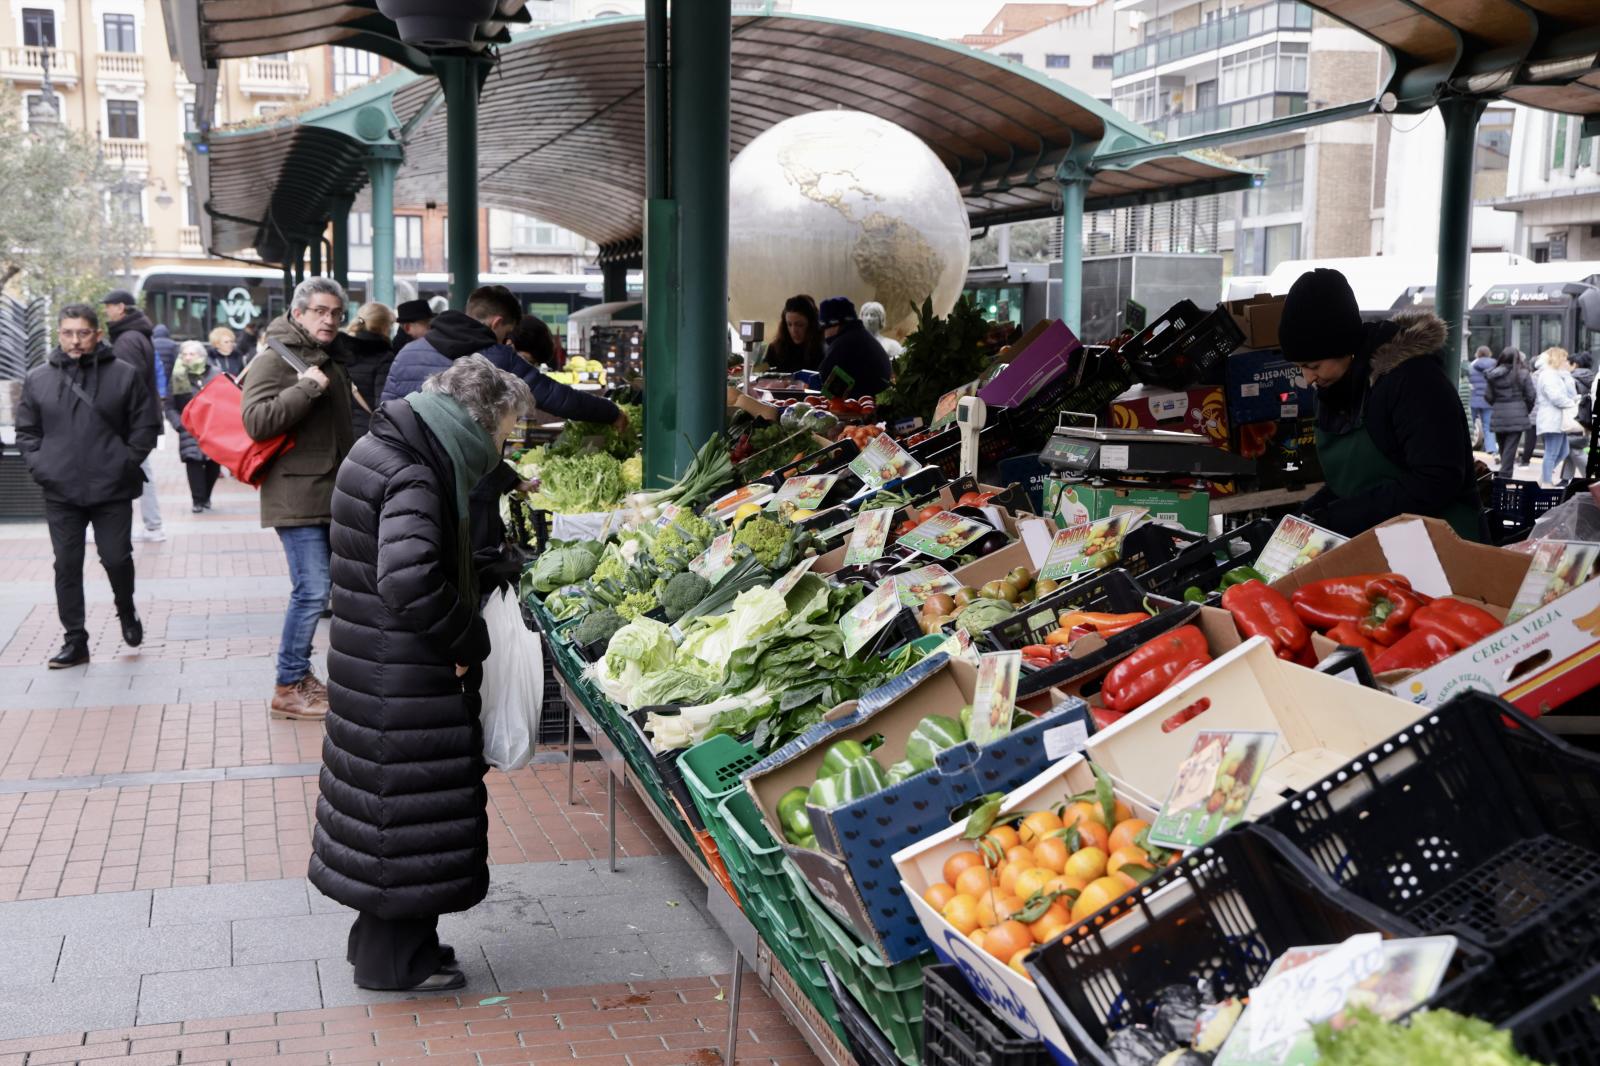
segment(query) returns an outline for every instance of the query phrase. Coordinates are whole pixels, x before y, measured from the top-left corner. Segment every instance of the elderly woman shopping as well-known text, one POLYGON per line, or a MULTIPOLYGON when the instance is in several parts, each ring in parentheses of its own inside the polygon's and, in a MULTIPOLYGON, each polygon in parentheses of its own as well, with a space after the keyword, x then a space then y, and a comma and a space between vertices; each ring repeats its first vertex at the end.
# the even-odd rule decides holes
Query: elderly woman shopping
POLYGON ((472 488, 500 462, 502 445, 532 402, 527 384, 478 356, 468 356, 426 380, 420 392, 383 404, 337 473, 330 530, 333 619, 329 660, 329 702, 310 879, 324 894, 359 911, 346 951, 359 987, 384 990, 447 991, 466 984, 451 948, 438 940, 438 916, 474 907, 488 888, 487 820, 478 689, 489 646, 473 563, 468 501, 472 488))

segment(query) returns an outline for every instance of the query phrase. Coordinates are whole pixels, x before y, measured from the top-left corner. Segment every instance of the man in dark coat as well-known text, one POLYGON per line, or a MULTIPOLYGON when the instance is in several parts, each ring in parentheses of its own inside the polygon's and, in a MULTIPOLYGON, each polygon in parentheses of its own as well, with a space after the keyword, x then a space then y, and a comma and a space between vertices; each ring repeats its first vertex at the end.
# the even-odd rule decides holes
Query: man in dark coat
POLYGON ((257 322, 252 321, 247 323, 238 333, 235 354, 240 361, 241 368, 247 365, 254 356, 257 349, 260 327, 257 322))
MULTIPOLYGON (((110 345, 116 357, 130 364, 138 373, 159 413, 162 401, 156 370, 156 352, 153 341, 154 325, 136 303, 134 296, 125 289, 109 292, 102 302, 110 345)), ((141 467, 146 481, 140 497, 140 509, 143 529, 134 536, 134 540, 160 542, 166 539, 162 526, 158 494, 147 458, 141 467)), ((164 431, 158 418, 157 436, 164 431)))
POLYGON ((482 353, 495 367, 517 375, 528 383, 538 411, 551 418, 614 425, 620 432, 628 427, 627 415, 615 404, 601 396, 552 380, 539 369, 541 365, 554 365, 554 340, 548 326, 535 315, 527 314, 519 321, 508 342, 485 349, 482 353))
POLYGON ((295 445, 272 460, 260 485, 261 526, 275 529, 286 553, 292 588, 277 659, 276 681, 270 707, 273 717, 316 720, 327 713, 327 690, 313 672, 310 658, 316 627, 329 598, 329 529, 335 474, 353 444, 351 384, 343 363, 340 327, 345 316, 346 296, 339 283, 324 277, 309 277, 295 288, 289 313, 268 324, 261 348, 245 372, 241 410, 245 431, 257 442, 290 435, 295 445), (271 348, 278 341, 308 367, 302 374, 271 348))
POLYGON ((853 303, 845 297, 832 297, 823 301, 820 307, 820 319, 827 347, 818 371, 822 389, 829 394, 852 398, 876 395, 888 388, 892 379, 891 363, 883 347, 858 318, 853 303), (829 382, 836 370, 849 379, 829 382))
POLYGON ((381 398, 384 402, 401 398, 419 390, 426 377, 448 368, 454 360, 481 352, 507 340, 522 315, 516 296, 503 286, 484 286, 471 292, 464 312, 444 311, 434 318, 425 336, 404 345, 391 365, 381 398))
POLYGON ((86 527, 93 524, 97 551, 111 585, 125 641, 131 648, 142 644, 142 626, 134 604, 135 570, 131 544, 132 500, 138 497, 146 481, 140 467, 157 440, 160 412, 135 368, 117 359, 101 337, 97 315, 87 304, 63 306, 58 320, 60 344, 45 363, 28 373, 16 414, 17 443, 30 473, 43 490, 54 557, 58 612, 65 634, 64 646, 48 664, 53 669, 72 667, 89 661, 83 585, 86 527))
POLYGON ((478 579, 471 555, 467 491, 499 465, 504 442, 532 401, 525 384, 478 358, 463 358, 429 381, 422 392, 383 404, 337 474, 331 533, 333 593, 328 715, 309 880, 325 895, 358 911, 346 949, 357 986, 372 989, 442 992, 465 985, 452 949, 438 941, 437 916, 470 908, 485 898, 489 881, 485 775, 478 689, 490 640, 479 610, 478 579))
POLYGON ((396 321, 401 339, 397 337, 397 342, 402 346, 410 341, 423 338, 431 327, 435 314, 428 301, 423 299, 416 299, 399 302, 396 311, 396 321))
POLYGON ((171 381, 174 366, 176 362, 179 347, 178 342, 171 337, 169 328, 163 324, 158 324, 153 329, 151 340, 154 352, 167 382, 171 381))

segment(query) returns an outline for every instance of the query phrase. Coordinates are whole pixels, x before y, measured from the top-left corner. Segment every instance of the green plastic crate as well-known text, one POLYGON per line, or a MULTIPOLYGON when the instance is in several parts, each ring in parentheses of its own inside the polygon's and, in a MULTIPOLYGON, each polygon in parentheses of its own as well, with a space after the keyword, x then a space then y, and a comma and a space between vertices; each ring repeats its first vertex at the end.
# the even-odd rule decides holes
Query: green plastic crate
MULTIPOLYGON (((737 855, 739 864, 744 871, 749 894, 758 897, 774 914, 782 928, 790 932, 805 928, 793 887, 783 869, 786 858, 782 846, 773 836, 767 824, 749 794, 741 791, 724 800, 719 817, 731 839, 731 851, 737 855)), ((748 891, 742 884, 741 893, 748 891)))
POLYGON ((938 963, 932 952, 898 964, 887 964, 873 947, 862 942, 838 923, 814 895, 797 867, 785 857, 782 867, 799 905, 808 938, 822 949, 822 958, 892 1043, 898 1057, 909 1066, 920 1064, 922 1028, 923 967, 938 963))
POLYGON ((752 747, 732 737, 721 735, 707 739, 690 748, 679 757, 679 768, 700 816, 715 836, 713 825, 719 818, 718 808, 727 796, 742 789, 740 774, 760 761, 760 756, 752 747))

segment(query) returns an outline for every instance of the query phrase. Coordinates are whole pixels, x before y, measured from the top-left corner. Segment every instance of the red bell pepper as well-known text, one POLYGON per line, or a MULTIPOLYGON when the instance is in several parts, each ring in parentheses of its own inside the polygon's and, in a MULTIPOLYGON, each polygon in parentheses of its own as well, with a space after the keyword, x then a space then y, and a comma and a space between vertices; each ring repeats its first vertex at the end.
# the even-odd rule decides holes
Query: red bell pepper
POLYGON ((1353 575, 1314 582, 1296 590, 1291 598, 1295 613, 1308 624, 1325 631, 1345 622, 1354 623, 1363 635, 1383 645, 1392 644, 1404 634, 1413 612, 1430 602, 1430 598, 1413 590, 1404 575, 1387 573, 1353 575))
POLYGON ((1490 613, 1475 605, 1459 600, 1446 598, 1434 601, 1415 612, 1411 619, 1411 630, 1433 632, 1453 643, 1456 650, 1464 649, 1502 628, 1502 624, 1490 613))
POLYGON ((1262 636, 1270 641, 1278 658, 1293 661, 1302 658, 1309 645, 1310 632, 1284 596, 1259 580, 1250 580, 1228 587, 1221 599, 1222 606, 1232 614, 1240 631, 1247 636, 1262 636))
POLYGON ((1394 644, 1404 636, 1416 611, 1430 602, 1430 598, 1412 589, 1408 579, 1398 574, 1386 574, 1375 579, 1367 587, 1368 615, 1357 625, 1361 632, 1378 643, 1387 646, 1394 644))
POLYGON ((1382 646, 1371 640, 1361 633, 1356 623, 1350 622, 1343 622, 1327 632, 1326 636, 1343 646, 1355 648, 1363 653, 1370 661, 1385 650, 1382 646))
POLYGON ((1444 660, 1459 650, 1452 641, 1430 630, 1413 630, 1371 660, 1372 669, 1376 674, 1398 669, 1424 669, 1444 660))
POLYGON ((1115 665, 1106 675, 1101 691, 1102 704, 1110 710, 1126 712, 1137 708, 1169 687, 1192 665, 1208 663, 1211 659, 1205 635, 1195 625, 1184 625, 1144 643, 1115 665))

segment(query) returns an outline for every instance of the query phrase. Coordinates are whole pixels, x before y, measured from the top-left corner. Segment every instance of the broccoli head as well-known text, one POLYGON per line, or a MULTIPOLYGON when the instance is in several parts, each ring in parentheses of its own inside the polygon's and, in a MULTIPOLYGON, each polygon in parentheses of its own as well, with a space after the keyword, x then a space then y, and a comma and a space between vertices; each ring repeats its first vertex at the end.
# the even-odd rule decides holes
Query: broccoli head
POLYGON ((674 576, 667 582, 666 587, 660 599, 669 622, 675 622, 708 595, 710 591, 709 581, 697 574, 687 570, 674 576))
POLYGON ((739 528, 734 538, 735 544, 748 546, 762 566, 770 568, 777 560, 788 538, 788 532, 779 522, 761 515, 755 515, 746 520, 739 528))
POLYGON ((611 636, 625 625, 627 621, 615 610, 607 608, 588 614, 573 630, 573 642, 585 646, 600 640, 609 641, 611 636))

